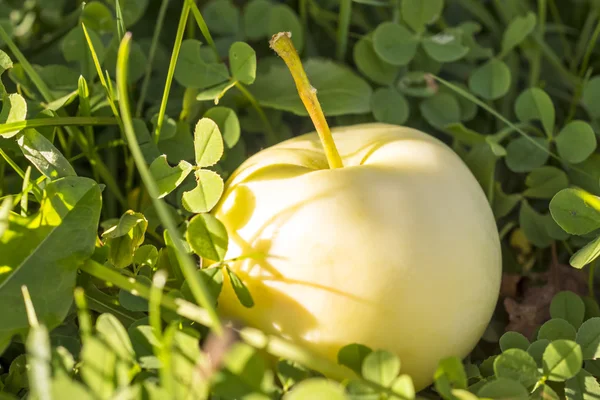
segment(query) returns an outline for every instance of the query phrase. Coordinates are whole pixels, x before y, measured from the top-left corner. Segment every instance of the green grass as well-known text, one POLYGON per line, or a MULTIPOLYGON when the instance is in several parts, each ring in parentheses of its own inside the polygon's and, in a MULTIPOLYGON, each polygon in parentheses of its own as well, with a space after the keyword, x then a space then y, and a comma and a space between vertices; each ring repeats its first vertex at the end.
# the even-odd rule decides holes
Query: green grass
POLYGON ((600 9, 593 1, 515 0, 481 2, 473 0, 300 0, 120 1, 31 0, 0 3, 0 64, 2 108, 0 115, 0 399, 110 399, 114 398, 231 399, 314 399, 321 395, 329 399, 469 399, 484 398, 547 399, 599 397, 600 312, 595 268, 600 250, 600 158, 597 147, 600 112, 599 53, 600 9), (377 122, 413 127, 444 141, 463 159, 484 190, 494 214, 502 244, 504 286, 488 329, 467 359, 441 359, 432 385, 415 394, 396 354, 351 343, 339 351, 337 361, 319 356, 287 337, 228 320, 217 308, 221 288, 231 284, 242 305, 254 304, 253 294, 225 258, 229 231, 211 212, 225 191, 228 179, 242 162, 264 148, 314 129, 287 68, 268 45, 272 34, 289 30, 331 127, 377 122))

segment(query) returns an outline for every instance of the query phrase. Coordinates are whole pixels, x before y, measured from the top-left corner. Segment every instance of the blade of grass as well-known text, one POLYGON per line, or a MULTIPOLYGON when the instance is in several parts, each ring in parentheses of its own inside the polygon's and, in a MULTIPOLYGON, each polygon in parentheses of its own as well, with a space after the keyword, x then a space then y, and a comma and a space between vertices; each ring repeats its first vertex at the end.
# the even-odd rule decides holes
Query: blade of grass
POLYGON ((30 182, 31 170, 31 166, 28 166, 25 172, 25 175, 23 179, 22 188, 22 194, 20 202, 21 210, 21 215, 25 217, 27 216, 28 206, 28 202, 29 198, 28 197, 30 182))
MULTIPOLYGON (((320 372, 333 379, 340 381, 359 380, 366 385, 382 393, 386 393, 401 399, 408 400, 403 396, 373 382, 361 379, 351 370, 326 358, 317 355, 289 340, 273 335, 269 335, 257 329, 244 327, 242 328, 230 328, 239 333, 242 340, 251 346, 264 350, 273 356, 295 361, 309 368, 320 372)), ((123 275, 118 271, 101 264, 89 258, 80 268, 84 272, 98 279, 109 282, 119 288, 135 294, 145 299, 150 299, 151 288, 146 285, 123 275)), ((169 296, 162 296, 160 303, 162 307, 175 312, 182 317, 212 328, 212 320, 207 310, 200 308, 196 305, 183 299, 169 296)))
POLYGON ((84 289, 80 287, 77 287, 74 292, 74 298, 77 309, 78 320, 79 324, 79 329, 82 340, 85 343, 90 336, 92 331, 92 321, 89 312, 85 295, 84 289))
POLYGON ((116 0, 115 3, 116 22, 117 24, 117 35, 119 42, 121 42, 123 38, 126 31, 123 15, 119 0, 116 0))
POLYGON ((196 273, 196 267, 193 260, 185 250, 182 244, 182 240, 171 215, 163 202, 159 197, 159 191, 156 183, 145 161, 135 134, 129 107, 129 100, 127 90, 127 82, 128 62, 131 38, 131 34, 127 33, 120 45, 117 60, 117 83, 119 98, 119 105, 123 124, 129 147, 143 182, 151 198, 159 217, 165 228, 173 239, 173 242, 183 274, 195 299, 207 312, 210 318, 212 327, 218 334, 222 334, 222 326, 217 314, 210 300, 206 286, 196 273))
POLYGON ((23 129, 32 128, 59 126, 98 126, 117 125, 118 121, 114 118, 110 117, 57 117, 55 118, 40 118, 1 124, 0 125, 0 134, 23 129))
POLYGON ((241 83, 236 81, 235 86, 248 100, 253 108, 255 109, 264 125, 266 130, 268 140, 271 144, 275 144, 277 140, 277 136, 269 120, 264 111, 256 99, 248 89, 241 83))
MULTIPOLYGON (((538 46, 532 50, 532 54, 530 64, 529 85, 533 87, 537 86, 540 77, 541 69, 541 50, 538 46)), ((538 35, 541 41, 545 41, 545 35, 546 15, 547 5, 546 0, 538 0, 538 10, 537 23, 535 29, 534 35, 538 35)))
POLYGON ((352 6, 352 0, 340 0, 340 8, 338 21, 338 25, 336 47, 336 57, 338 61, 343 61, 345 58, 347 47, 348 35, 351 18, 352 6))
POLYGON ((96 71, 99 77, 100 81, 102 85, 106 91, 109 104, 113 113, 115 117, 119 118, 119 113, 115 103, 114 97, 114 93, 110 89, 105 78, 96 52, 86 27, 84 23, 82 23, 82 27, 86 41, 94 63, 96 71))
MULTIPOLYGON (((536 147, 547 153, 552 158, 566 164, 564 160, 553 152, 548 150, 534 140, 518 126, 513 123, 509 120, 482 101, 473 95, 453 84, 435 75, 431 75, 431 77, 456 93, 474 103, 513 129, 528 140, 536 147)), ((586 171, 572 165, 569 165, 567 168, 577 171, 593 179, 596 179, 586 171)))
MULTIPOLYGON (((0 147, 0 155, 13 170, 23 179, 25 179, 25 173, 13 159, 0 147)), ((42 197, 42 192, 38 185, 31 182, 31 190, 33 190, 36 199, 40 200, 42 197)))
POLYGON ((589 14, 581 30, 576 46, 575 55, 571 60, 570 67, 571 71, 576 72, 577 68, 580 64, 581 61, 584 56, 586 49, 589 45, 595 23, 597 24, 600 17, 600 15, 596 12, 589 14))
POLYGON ((190 2, 186 1, 183 6, 178 26, 174 45, 167 74, 165 85, 157 120, 156 128, 154 134, 154 139, 155 143, 158 143, 160 139, 160 134, 165 117, 166 109, 176 66, 187 21, 190 11, 190 2))
POLYGON ((188 4, 191 10, 191 12, 202 34, 209 45, 213 50, 217 57, 220 58, 217 48, 211 34, 205 21, 198 7, 193 0, 186 0, 186 4, 188 4))
POLYGON ((158 46, 160 36, 165 19, 169 3, 169 0, 162 0, 157 19, 148 56, 146 68, 140 91, 140 97, 138 99, 135 116, 140 117, 142 113, 143 106, 145 102, 154 60, 158 46))
POLYGON ((27 373, 31 398, 39 400, 51 400, 51 377, 52 373, 50 364, 51 360, 51 347, 49 333, 47 328, 39 323, 29 292, 26 286, 21 287, 26 309, 27 316, 30 327, 26 340, 26 350, 29 367, 27 373))
POLYGON ((460 5, 463 10, 470 13, 474 16, 495 36, 500 36, 502 32, 500 27, 495 18, 488 10, 484 4, 479 0, 454 0, 454 2, 460 5))
MULTIPOLYGON (((73 127, 66 126, 65 129, 69 135, 86 155, 91 165, 95 167, 103 180, 122 206, 126 206, 127 202, 125 197, 115 179, 99 156, 94 153, 82 132, 73 127)), ((17 59, 46 102, 51 102, 54 100, 48 87, 26 58, 0 24, 0 37, 6 44, 10 50, 17 59)), ((62 109, 57 111, 58 117, 68 117, 67 113, 62 109)))
POLYGON ((562 74, 566 82, 571 89, 575 87, 580 81, 580 79, 569 71, 563 64, 563 63, 560 59, 541 37, 537 35, 533 35, 532 37, 539 47, 541 51, 544 56, 557 71, 562 74))

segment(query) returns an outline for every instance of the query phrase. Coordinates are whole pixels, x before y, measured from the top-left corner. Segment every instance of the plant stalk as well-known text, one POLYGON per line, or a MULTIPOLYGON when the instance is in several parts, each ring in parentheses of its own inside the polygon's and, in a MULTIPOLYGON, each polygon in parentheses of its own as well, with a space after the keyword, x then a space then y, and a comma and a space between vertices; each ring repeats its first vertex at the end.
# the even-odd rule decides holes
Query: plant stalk
POLYGON ((119 104, 124 131, 133 157, 140 175, 161 221, 172 238, 179 262, 184 276, 196 301, 205 309, 211 322, 211 326, 219 336, 223 330, 218 316, 209 298, 206 286, 202 280, 197 276, 195 264, 190 256, 186 252, 175 224, 166 206, 159 197, 158 187, 145 161, 136 137, 130 110, 127 89, 127 82, 128 62, 131 38, 131 33, 127 33, 120 45, 117 60, 117 81, 119 97, 119 104))
POLYGON ((310 83, 297 52, 291 40, 291 33, 287 32, 281 32, 271 37, 270 46, 284 61, 288 67, 294 80, 301 99, 315 127, 324 148, 326 157, 329 165, 331 169, 340 168, 344 166, 334 141, 320 104, 317 97, 317 90, 310 83))

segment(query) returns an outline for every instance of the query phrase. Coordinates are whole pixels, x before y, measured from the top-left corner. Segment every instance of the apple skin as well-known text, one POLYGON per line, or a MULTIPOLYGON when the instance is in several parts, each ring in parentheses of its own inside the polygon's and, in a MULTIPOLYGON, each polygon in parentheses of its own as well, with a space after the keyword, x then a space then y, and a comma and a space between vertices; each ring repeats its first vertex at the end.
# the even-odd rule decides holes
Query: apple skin
POLYGON ((229 264, 249 288, 255 302, 254 308, 246 308, 239 303, 227 278, 219 299, 220 313, 267 332, 280 334, 336 362, 339 348, 352 343, 395 352, 401 359, 403 373, 411 375, 418 391, 430 384, 440 359, 450 356, 465 357, 473 349, 489 323, 498 299, 501 277, 501 247, 494 216, 482 189, 466 165, 447 145, 425 133, 405 127, 375 123, 333 129, 332 133, 345 167, 329 170, 317 133, 304 134, 261 151, 245 161, 228 180, 223 197, 212 213, 224 223, 230 236, 226 259, 253 254, 263 254, 263 258, 248 258, 229 264))

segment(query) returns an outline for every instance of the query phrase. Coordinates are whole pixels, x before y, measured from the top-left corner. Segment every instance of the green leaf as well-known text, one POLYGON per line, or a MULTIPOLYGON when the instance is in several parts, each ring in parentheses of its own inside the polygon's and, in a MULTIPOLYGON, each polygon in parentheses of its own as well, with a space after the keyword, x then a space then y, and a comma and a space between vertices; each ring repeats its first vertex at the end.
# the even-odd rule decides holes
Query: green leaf
POLYGON ((421 113, 427 122, 439 129, 446 127, 447 125, 460 122, 461 116, 460 107, 458 102, 454 96, 448 93, 438 93, 433 96, 427 98, 422 101, 419 106, 421 113))
POLYGON ((375 29, 372 40, 374 50, 380 58, 391 65, 400 66, 408 64, 414 57, 418 48, 419 39, 404 26, 393 22, 384 22, 375 29))
POLYGON ((277 4, 270 7, 268 23, 268 34, 273 35, 283 31, 287 32, 291 32, 292 36, 291 37, 292 42, 298 53, 301 54, 304 47, 304 34, 302 25, 296 13, 292 8, 285 4, 277 4))
POLYGON ((112 314, 105 313, 99 316, 96 322, 96 329, 99 338, 103 340, 118 356, 122 360, 127 360, 133 362, 134 356, 133 348, 127 332, 119 320, 112 314))
POLYGON ((389 387, 398 375, 400 371, 401 364, 400 360, 396 355, 384 350, 376 350, 369 353, 364 359, 361 370, 364 378, 368 380, 376 383, 385 387, 389 387))
POLYGON ((241 130, 238 117, 234 110, 226 107, 212 107, 202 116, 210 119, 216 123, 224 141, 227 147, 230 149, 236 145, 240 138, 241 130))
POLYGON ((250 308, 254 306, 254 301, 252 297, 250 292, 247 287, 234 271, 232 271, 229 267, 225 267, 227 274, 236 296, 240 302, 244 307, 250 308))
POLYGON ((596 259, 600 256, 600 235, 575 253, 571 257, 569 261, 570 265, 576 268, 581 269, 596 259))
POLYGON ((566 382, 565 389, 566 400, 592 400, 600 398, 600 385, 595 377, 585 370, 581 370, 577 375, 566 382))
POLYGON ((434 385, 437 391, 445 398, 453 398, 451 391, 454 389, 466 389, 468 384, 466 372, 460 359, 456 357, 449 357, 441 360, 434 375, 434 385))
POLYGON ((409 116, 410 111, 408 102, 404 96, 396 90, 392 88, 378 88, 373 94, 371 98, 371 105, 374 117, 378 122, 387 123, 398 125, 402 125, 405 123, 409 116))
POLYGON ((583 190, 574 188, 564 189, 557 193, 551 201, 549 207, 552 216, 559 226, 567 232, 576 235, 584 235, 600 228, 600 198, 597 197, 583 190))
POLYGON ((108 260, 117 268, 125 268, 133 263, 133 256, 135 252, 143 243, 145 239, 145 233, 148 226, 148 222, 143 214, 129 210, 122 215, 117 224, 105 231, 101 236, 105 239, 105 243, 109 248, 108 260))
POLYGON ((301 382, 295 386, 293 390, 283 396, 283 400, 303 400, 316 399, 339 400, 347 400, 348 398, 345 393, 344 387, 340 384, 334 381, 323 378, 313 378, 301 382))
POLYGON ((81 21, 85 24, 86 28, 90 28, 99 32, 111 32, 114 27, 114 19, 111 10, 104 4, 98 1, 93 1, 86 4, 81 13, 81 21))
POLYGON ((193 166, 185 160, 180 161, 180 163, 174 167, 170 166, 167 161, 166 155, 162 155, 155 159, 150 166, 150 172, 155 180, 159 190, 159 198, 163 198, 178 187, 182 183, 192 170, 193 166))
POLYGON ((290 388, 296 384, 309 378, 311 375, 310 371, 304 367, 300 364, 287 360, 280 360, 277 364, 277 375, 282 384, 284 391, 289 391, 290 388))
POLYGON ((486 140, 485 136, 473 130, 468 128, 461 123, 454 123, 446 126, 444 131, 453 137, 454 139, 471 146, 479 144, 484 143, 486 140))
MULTIPOLYGON (((317 91, 317 95, 326 116, 336 116, 350 114, 361 114, 371 112, 370 101, 372 90, 369 84, 346 67, 327 60, 309 59, 303 63, 311 83, 317 91)), ((256 81, 249 89, 254 94, 261 105, 289 112, 302 116, 308 116, 307 112, 298 94, 294 81, 285 65, 278 64, 272 66, 267 74, 258 75, 256 81)))
POLYGON ((529 172, 546 164, 549 157, 549 146, 548 141, 542 138, 534 137, 530 138, 520 137, 511 141, 506 148, 507 153, 506 160, 506 164, 511 171, 519 173, 525 172, 529 172))
POLYGON ((594 76, 593 78, 586 82, 583 88, 582 97, 582 101, 586 108, 590 116, 596 118, 600 117, 600 107, 597 106, 600 104, 600 76, 594 76))
POLYGON ((501 337, 499 341, 500 349, 504 352, 510 349, 520 349, 525 351, 529 348, 530 344, 529 340, 525 336, 518 332, 511 331, 504 333, 501 337))
POLYGON ((405 374, 399 376, 392 384, 391 390, 395 393, 403 396, 402 398, 395 396, 390 397, 391 400, 398 400, 415 399, 415 389, 414 384, 412 379, 409 375, 405 374))
POLYGON ((256 77, 256 54, 253 48, 245 42, 234 42, 229 50, 229 54, 230 68, 233 78, 245 84, 252 84, 256 77))
MULTIPOLYGON (((216 306, 223 284, 223 275, 222 268, 214 267, 210 268, 201 269, 197 271, 200 278, 204 283, 208 291, 209 297, 211 299, 211 303, 216 306)), ((184 298, 191 302, 195 301, 190 289, 187 281, 185 281, 181 287, 181 292, 184 298)))
POLYGON ((527 352, 533 357, 536 362, 538 366, 542 366, 543 354, 545 350, 550 343, 550 341, 546 339, 541 339, 543 340, 538 340, 534 342, 528 347, 527 352))
POLYGON ((492 198, 495 182, 495 172, 497 160, 489 145, 485 143, 483 143, 472 147, 468 154, 463 158, 468 167, 474 175, 484 191, 488 199, 492 198))
POLYGON ((503 97, 509 90, 511 82, 511 73, 509 68, 503 61, 493 58, 484 64, 476 68, 471 74, 468 82, 470 90, 475 94, 487 100, 494 100, 503 97))
POLYGON ((568 340, 575 340, 576 334, 576 330, 567 320, 560 318, 553 318, 543 324, 538 331, 537 340, 546 339, 552 341, 561 339, 568 340))
POLYGON ((88 387, 97 397, 106 399, 111 397, 115 390, 116 384, 114 375, 119 365, 116 354, 107 343, 95 336, 91 336, 84 342, 81 354, 81 362, 79 368, 80 375, 83 381, 88 387))
POLYGON ((215 395, 230 399, 253 398, 264 400, 269 398, 261 394, 262 389, 261 387, 264 380, 266 367, 264 358, 260 356, 257 350, 244 343, 238 343, 232 346, 225 356, 223 363, 225 367, 221 372, 214 377, 213 390, 215 395))
POLYGON ((580 327, 584 319, 585 313, 585 305, 580 296, 570 291, 561 291, 553 297, 550 307, 550 314, 552 318, 560 318, 569 322, 576 329, 580 327))
POLYGON ((600 317, 593 317, 582 323, 577 333, 576 342, 581 346, 582 356, 584 360, 592 360, 600 357, 600 317))
POLYGON ((134 255, 134 263, 140 266, 147 266, 154 267, 158 259, 158 251, 156 247, 152 245, 143 245, 137 249, 134 255))
POLYGON ((561 382, 571 378, 580 372, 583 360, 581 347, 576 342, 568 340, 558 340, 550 343, 544 352, 543 359, 543 371, 548 380, 557 382, 561 382))
MULTIPOLYGON (((120 305, 126 309, 130 311, 137 312, 148 312, 148 301, 144 298, 134 294, 128 291, 121 289, 118 297, 120 305)), ((148 287, 152 286, 152 280, 145 276, 137 276, 135 280, 140 283, 148 287)))
POLYGON ((518 97, 515 104, 515 112, 519 120, 523 122, 527 122, 533 120, 540 120, 547 135, 551 137, 553 133, 555 121, 555 110, 551 99, 546 92, 538 88, 531 88, 522 92, 518 97))
POLYGON ((269 0, 250 0, 245 6, 243 12, 243 24, 246 37, 251 40, 257 40, 268 36, 269 32, 268 27, 270 8, 273 7, 273 3, 269 0))
MULTIPOLYGON (((91 393, 90 393, 88 388, 79 382, 71 379, 68 375, 61 374, 54 377, 52 381, 52 398, 66 398, 82 400, 94 400, 97 398, 91 393)), ((2 399, 6 400, 10 399, 2 399)))
POLYGON ((533 32, 536 24, 536 16, 533 12, 529 12, 524 16, 518 16, 513 19, 503 34, 502 43, 502 55, 505 55, 525 40, 527 36, 533 32))
POLYGON ((6 197, 0 204, 0 240, 3 235, 9 227, 9 221, 10 213, 13 207, 12 201, 12 197, 6 197))
MULTIPOLYGON (((461 111, 461 121, 465 122, 473 120, 477 114, 478 110, 478 105, 470 100, 464 97, 459 95, 457 98, 461 111)), ((457 81, 452 81, 451 83, 461 89, 467 92, 470 91, 464 83, 457 81)), ((457 92, 446 86, 440 86, 437 91, 449 93, 453 95, 457 92)))
POLYGON ((21 286, 27 285, 39 320, 51 330, 60 324, 70 308, 79 264, 92 255, 94 250, 101 206, 101 194, 99 186, 91 179, 76 177, 67 177, 50 182, 46 185, 39 212, 29 217, 23 217, 14 213, 9 215, 9 226, 0 239, 0 302, 3 306, 0 311, 0 344, 4 342, 13 335, 26 332, 29 326, 22 297, 21 286))
POLYGON ((195 127, 194 136, 195 161, 198 167, 208 167, 217 163, 223 154, 223 139, 219 127, 215 121, 207 117, 204 117, 198 121, 195 127))
POLYGON ((175 80, 180 84, 187 88, 204 89, 228 80, 229 76, 228 69, 223 63, 219 62, 212 49, 202 45, 200 41, 193 39, 187 39, 182 42, 178 59, 174 75, 175 80))
POLYGON ((208 388, 208 382, 204 379, 198 379, 198 366, 208 361, 206 356, 202 356, 200 352, 199 341, 199 336, 197 332, 189 329, 182 331, 177 329, 178 321, 171 324, 166 332, 166 336, 173 335, 173 341, 171 353, 172 357, 172 364, 170 371, 175 387, 173 391, 172 397, 178 399, 184 398, 205 399, 209 397, 208 388))
POLYGON ((560 398, 553 389, 549 386, 545 384, 540 384, 536 389, 530 396, 530 400, 560 400, 560 398))
POLYGON ((13 63, 9 55, 5 52, 1 50, 0 51, 0 75, 1 75, 6 71, 12 68, 13 68, 13 63))
POLYGON ((235 84, 235 80, 234 82, 228 81, 216 85, 201 91, 197 94, 196 100, 201 101, 209 101, 209 100, 214 102, 214 104, 218 104, 222 96, 230 90, 235 84))
POLYGON ((568 177, 564 171, 555 167, 549 166, 544 166, 535 169, 527 175, 525 182, 528 188, 523 193, 524 196, 532 198, 549 199, 553 197, 557 193, 568 186, 568 177))
POLYGON ((597 377, 600 376, 600 359, 596 359, 594 360, 589 360, 585 361, 585 370, 589 372, 593 375, 597 377))
POLYGON ((468 48, 462 45, 461 41, 462 31, 455 28, 450 28, 440 33, 426 38, 422 41, 423 47, 428 56, 441 63, 445 63, 454 62, 464 57, 469 52, 468 48))
POLYGON ((71 176, 77 176, 76 172, 68 161, 53 144, 35 129, 27 129, 18 137, 17 141, 25 157, 44 175, 51 179, 54 179, 71 176))
POLYGON ((353 343, 355 344, 350 344, 343 347, 338 351, 337 358, 337 362, 340 364, 348 367, 360 375, 362 372, 362 367, 364 360, 372 351, 372 349, 366 346, 359 344, 353 343))
MULTIPOLYGON (((160 141, 171 139, 175 137, 177 133, 177 122, 172 118, 167 115, 165 115, 160 131, 160 141)), ((153 127, 153 131, 156 132, 158 123, 158 114, 156 114, 152 117, 151 122, 153 127)))
MULTIPOLYGON (((194 143, 193 134, 191 130, 190 124, 185 121, 178 121, 176 133, 173 138, 166 140, 160 140, 157 148, 149 133, 147 138, 150 142, 146 142, 146 149, 154 155, 156 149, 156 155, 146 162, 151 163, 154 159, 162 154, 166 155, 168 160, 171 164, 175 164, 183 160, 193 162, 194 158, 194 143)), ((145 150, 143 146, 141 150, 145 150)))
MULTIPOLYGON (((133 25, 140 20, 143 16, 145 12, 148 7, 150 0, 118 0, 123 19, 124 24, 127 28, 133 25)), ((116 4, 115 0, 108 0, 108 2, 112 4, 116 4)))
MULTIPOLYGON (((405 74, 400 78, 396 86, 403 93, 410 96, 425 98, 433 95, 441 91, 437 87, 432 81, 430 75, 421 71, 413 71, 405 74)), ((396 73, 394 72, 392 80, 394 80, 396 73)))
MULTIPOLYGON (((75 62, 79 63, 82 74, 88 80, 96 75, 96 70, 89 46, 84 34, 83 27, 80 25, 71 30, 62 40, 61 48, 63 56, 67 62, 75 62)), ((105 46, 100 36, 90 27, 86 27, 89 36, 94 50, 101 65, 105 55, 105 46)))
MULTIPOLYGON (((157 146, 153 139, 150 135, 148 128, 144 120, 138 119, 134 119, 133 122, 134 127, 137 141, 141 149, 143 157, 147 164, 151 164, 155 159, 161 155, 157 146)), ((172 157, 165 151, 162 153, 166 153, 168 159, 172 157)), ((179 161, 179 159, 174 162, 174 163, 179 161)), ((164 142, 158 143, 163 144, 164 142)))
POLYGON ((507 194, 503 191, 499 182, 495 183, 495 188, 493 200, 493 208, 494 214, 497 219, 504 217, 510 213, 514 208, 522 199, 521 194, 507 194))
POLYGON ((215 217, 211 214, 201 214, 194 216, 190 221, 186 233, 186 239, 194 253, 205 259, 216 261, 223 261, 228 248, 228 237, 226 229, 222 223, 215 217))
POLYGON ((222 35, 234 35, 239 32, 241 17, 239 10, 231 0, 211 0, 203 7, 202 14, 210 31, 222 35))
POLYGON ((367 37, 363 37, 356 44, 353 49, 353 58, 358 70, 365 76, 373 82, 383 85, 388 85, 393 83, 398 74, 398 67, 384 61, 376 54, 371 38, 367 37))
POLYGON ((498 378, 504 378, 519 382, 524 386, 528 388, 532 387, 540 379, 540 374, 535 361, 525 350, 513 348, 505 351, 494 360, 494 369, 495 373, 498 378))
MULTIPOLYGON (((4 98, 2 109, 0 115, 0 123, 20 122, 25 120, 27 115, 27 104, 25 100, 21 95, 15 93, 4 98)), ((6 138, 10 138, 19 133, 19 130, 9 132, 1 133, 0 137, 6 138)))
POLYGON ((442 12, 444 4, 444 0, 403 0, 401 4, 401 12, 403 19, 412 29, 418 33, 424 32, 426 25, 433 24, 440 16, 442 12))
POLYGON ((475 37, 482 29, 480 24, 474 21, 466 21, 461 23, 457 26, 463 31, 463 44, 470 49, 466 57, 470 61, 475 61, 483 59, 489 59, 493 57, 493 53, 492 49, 488 47, 484 47, 478 43, 475 37))
POLYGON ((596 135, 591 127, 587 122, 576 120, 569 123, 562 129, 556 139, 557 150, 560 157, 570 163, 575 164, 583 162, 595 151, 597 144, 596 135))
MULTIPOLYGON (((464 389, 454 389, 451 391, 452 399, 463 400, 478 400, 480 399, 476 395, 469 391, 464 389)), ((479 383, 480 385, 482 381, 480 381, 479 383)))
POLYGON ((515 381, 504 378, 498 378, 487 383, 477 392, 477 396, 481 398, 504 400, 508 399, 513 400, 528 400, 529 397, 527 389, 520 383, 515 381))
POLYGON ((519 215, 519 223, 528 240, 531 241, 536 247, 545 248, 551 245, 553 239, 549 234, 547 227, 546 217, 538 213, 531 207, 527 201, 523 201, 521 207, 519 215))
MULTIPOLYGON (((135 42, 132 42, 130 51, 127 76, 127 82, 133 84, 143 77, 146 71, 148 61, 146 55, 139 44, 135 42)), ((106 51, 104 63, 104 68, 108 69, 111 71, 116 71, 117 67, 117 61, 119 41, 114 40, 106 51)))
POLYGON ((200 213, 209 212, 218 202, 224 190, 224 183, 221 177, 213 171, 200 169, 195 172, 196 183, 196 187, 189 191, 184 192, 182 198, 182 203, 185 209, 193 213, 200 213))

